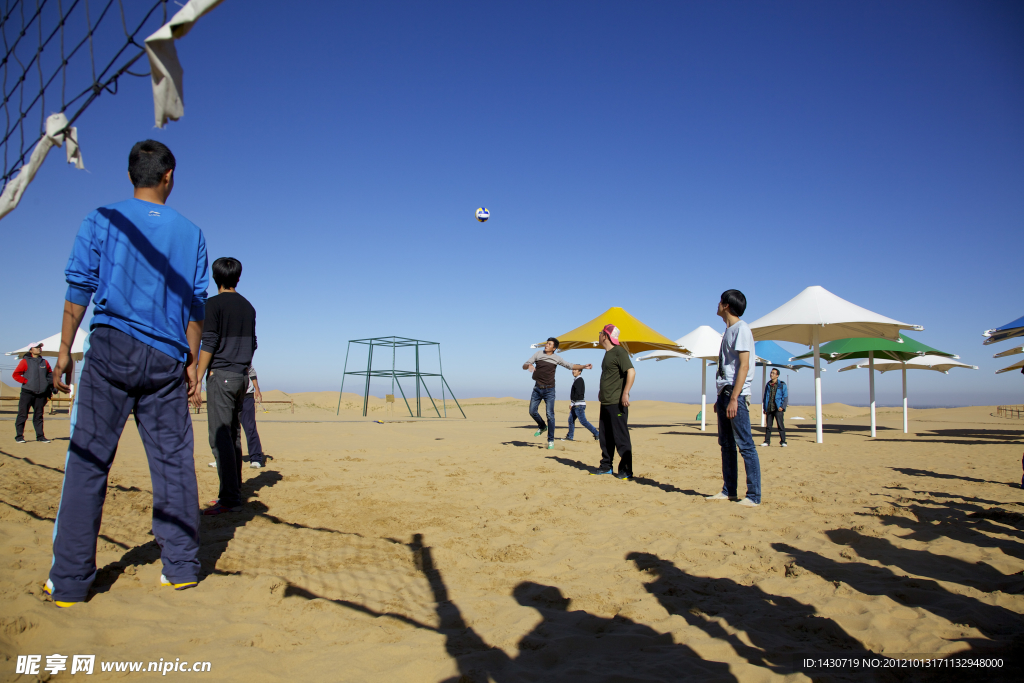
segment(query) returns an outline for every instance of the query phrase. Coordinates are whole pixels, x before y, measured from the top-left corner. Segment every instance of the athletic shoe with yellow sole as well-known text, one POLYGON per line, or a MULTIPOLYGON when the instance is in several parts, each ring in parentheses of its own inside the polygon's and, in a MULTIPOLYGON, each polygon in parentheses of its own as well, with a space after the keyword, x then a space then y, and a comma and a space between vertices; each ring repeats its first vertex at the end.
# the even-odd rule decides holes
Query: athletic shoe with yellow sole
POLYGON ((198 581, 193 581, 181 583, 172 583, 163 575, 161 575, 161 585, 163 586, 172 587, 178 591, 196 587, 198 585, 198 581))
POLYGON ((58 601, 52 599, 54 588, 51 580, 49 578, 44 585, 43 589, 46 594, 51 597, 51 599, 58 608, 65 608, 70 607, 78 603, 74 601, 70 602, 66 601, 58 601))

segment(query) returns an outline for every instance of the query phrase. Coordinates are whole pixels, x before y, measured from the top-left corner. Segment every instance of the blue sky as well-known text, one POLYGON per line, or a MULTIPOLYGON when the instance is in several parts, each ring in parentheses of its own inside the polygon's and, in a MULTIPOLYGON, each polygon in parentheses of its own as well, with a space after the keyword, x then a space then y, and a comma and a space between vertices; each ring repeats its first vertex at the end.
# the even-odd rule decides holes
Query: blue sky
MULTIPOLYGON (((241 290, 257 307, 261 386, 292 391, 338 389, 347 339, 394 334, 442 342, 446 376, 457 396, 528 396, 533 383, 521 368, 532 343, 571 329, 616 305, 674 339, 704 323, 721 329, 714 307, 724 288, 745 291, 752 321, 814 284, 886 316, 926 326, 915 338, 981 366, 981 371, 912 374, 911 405, 1024 403, 1024 377, 992 374, 1011 360, 990 357, 1013 343, 983 348, 981 332, 1024 315, 1020 261, 1024 238, 1024 8, 1013 2, 797 2, 505 3, 334 2, 280 3, 227 0, 177 43, 185 74, 185 117, 155 130, 148 81, 125 80, 117 96, 102 95, 77 122, 87 173, 64 165, 59 151, 50 156, 17 210, 1 222, 6 290, 0 301, 0 346, 7 351, 58 331, 64 291, 63 271, 77 226, 88 211, 130 195, 125 162, 132 143, 150 136, 169 144, 179 160, 172 205, 203 228, 212 258, 229 254, 244 262, 241 290), (472 216, 478 205, 490 208, 492 219, 481 226, 472 216)), ((699 402, 698 363, 641 363, 633 397, 699 402)), ((866 373, 837 373, 834 365, 823 377, 825 402, 866 403, 866 373)), ((879 381, 880 403, 899 403, 899 377, 885 374, 879 381)), ((796 402, 812 402, 811 374, 803 371, 791 384, 796 402)), ((600 362, 600 352, 567 352, 571 362, 600 362)), ((597 373, 589 373, 588 394, 597 394, 597 373)), ((567 371, 558 396, 569 396, 567 371)))

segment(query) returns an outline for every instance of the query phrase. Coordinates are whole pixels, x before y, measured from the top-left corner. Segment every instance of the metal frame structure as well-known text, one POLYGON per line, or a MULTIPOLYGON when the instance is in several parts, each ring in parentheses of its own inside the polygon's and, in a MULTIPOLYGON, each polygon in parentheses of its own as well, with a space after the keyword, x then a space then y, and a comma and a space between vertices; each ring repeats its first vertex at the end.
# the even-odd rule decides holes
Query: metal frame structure
POLYGON ((445 387, 465 419, 465 414, 443 376, 441 365, 440 343, 395 336, 349 340, 346 355, 337 411, 339 415, 346 375, 365 376, 363 416, 367 416, 370 383, 371 377, 391 378, 393 383, 391 393, 394 394, 394 386, 397 385, 409 412, 410 417, 422 417, 420 385, 422 385, 438 417, 442 417, 423 377, 437 377, 441 378, 443 417, 447 417, 445 387), (368 345, 367 370, 347 371, 347 364, 352 344, 368 345), (420 346, 436 346, 438 351, 439 373, 421 372, 420 367, 420 346), (374 347, 389 347, 392 351, 392 366, 390 370, 372 370, 374 347), (395 366, 397 349, 415 347, 415 370, 398 370, 395 366), (415 378, 416 386, 416 409, 415 416, 398 378, 415 378))

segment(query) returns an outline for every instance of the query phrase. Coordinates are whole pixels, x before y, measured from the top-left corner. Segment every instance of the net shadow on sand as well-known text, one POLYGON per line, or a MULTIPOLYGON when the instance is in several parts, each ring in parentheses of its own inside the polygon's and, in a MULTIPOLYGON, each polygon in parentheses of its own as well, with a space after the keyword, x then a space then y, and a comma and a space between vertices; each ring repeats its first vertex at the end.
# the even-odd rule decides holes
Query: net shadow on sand
POLYGON ((457 604, 451 600, 442 572, 436 565, 431 548, 425 545, 421 534, 415 534, 409 543, 386 539, 396 549, 402 549, 419 575, 415 583, 427 588, 426 600, 418 606, 433 611, 428 617, 392 610, 387 611, 347 598, 331 597, 327 585, 318 591, 292 583, 287 586, 284 595, 313 601, 321 600, 374 617, 387 617, 416 628, 430 631, 443 637, 445 650, 458 666, 459 675, 448 679, 444 683, 496 682, 511 683, 526 680, 614 681, 627 680, 675 680, 684 675, 689 680, 736 681, 727 664, 702 660, 688 645, 674 643, 673 637, 621 616, 605 618, 569 609, 571 602, 558 588, 527 581, 517 585, 511 593, 519 604, 538 611, 543 621, 518 641, 518 655, 512 656, 492 645, 467 622, 457 604))

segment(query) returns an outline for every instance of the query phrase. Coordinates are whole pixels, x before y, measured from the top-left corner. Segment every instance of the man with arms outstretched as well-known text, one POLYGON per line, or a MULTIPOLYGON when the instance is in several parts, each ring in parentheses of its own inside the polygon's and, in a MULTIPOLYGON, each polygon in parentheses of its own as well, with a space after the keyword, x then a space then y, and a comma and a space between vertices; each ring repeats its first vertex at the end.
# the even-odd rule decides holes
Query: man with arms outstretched
POLYGON ((547 432, 548 442, 547 449, 554 449, 554 436, 555 372, 558 365, 571 370, 591 369, 592 365, 574 365, 568 363, 555 353, 559 345, 558 339, 552 337, 547 340, 543 350, 537 352, 523 364, 523 369, 531 372, 535 383, 530 402, 530 414, 539 426, 535 436, 539 436, 547 432), (538 408, 541 400, 545 401, 547 418, 547 424, 539 415, 538 408))
POLYGON ((53 536, 53 562, 45 590, 60 608, 84 601, 96 576, 95 554, 109 472, 123 427, 133 413, 149 462, 153 493, 152 529, 163 559, 162 584, 179 590, 197 585, 200 570, 198 494, 193 455, 193 430, 188 408, 188 392, 198 384, 196 362, 205 312, 208 282, 205 237, 198 227, 165 204, 174 186, 176 160, 170 150, 159 142, 148 140, 136 144, 130 152, 128 170, 135 189, 133 198, 98 209, 87 216, 79 229, 66 270, 67 288, 59 353, 53 379, 56 389, 69 390, 61 377, 70 366, 70 350, 90 300, 95 306, 71 419, 71 433, 60 503, 53 536))

